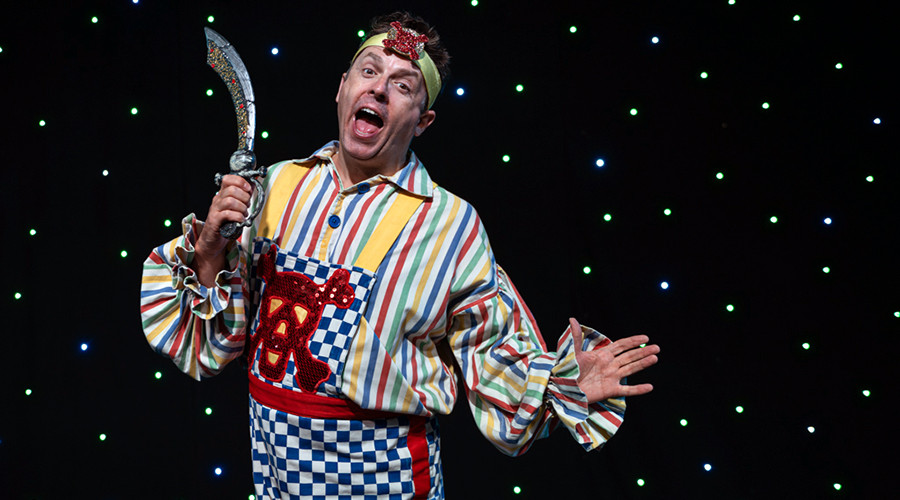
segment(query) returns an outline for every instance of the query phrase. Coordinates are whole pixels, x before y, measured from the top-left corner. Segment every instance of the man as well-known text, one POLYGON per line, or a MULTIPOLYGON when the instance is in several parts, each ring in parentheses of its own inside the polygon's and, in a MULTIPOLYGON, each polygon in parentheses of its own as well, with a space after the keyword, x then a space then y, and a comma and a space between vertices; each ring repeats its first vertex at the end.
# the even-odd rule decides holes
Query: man
POLYGON ((308 159, 273 164, 262 185, 268 196, 258 219, 233 243, 221 237, 218 229, 228 221, 242 221, 255 201, 250 184, 240 177, 226 175, 203 224, 187 216, 183 236, 153 250, 145 265, 142 299, 144 327, 149 343, 197 380, 215 374, 246 349, 249 363, 251 434, 255 488, 258 498, 444 498, 436 414, 449 414, 457 398, 456 369, 460 370, 477 426, 492 443, 510 455, 523 453, 534 441, 562 423, 588 451, 602 445, 621 424, 625 396, 649 393, 651 385, 621 386, 620 380, 656 362, 659 349, 641 335, 613 342, 572 320, 555 353, 547 351, 533 318, 504 272, 496 265, 486 235, 472 206, 434 184, 408 145, 436 120, 432 106, 446 75, 449 58, 435 31, 422 20, 399 12, 373 21, 373 29, 340 81, 336 99, 340 139, 325 146, 308 159))

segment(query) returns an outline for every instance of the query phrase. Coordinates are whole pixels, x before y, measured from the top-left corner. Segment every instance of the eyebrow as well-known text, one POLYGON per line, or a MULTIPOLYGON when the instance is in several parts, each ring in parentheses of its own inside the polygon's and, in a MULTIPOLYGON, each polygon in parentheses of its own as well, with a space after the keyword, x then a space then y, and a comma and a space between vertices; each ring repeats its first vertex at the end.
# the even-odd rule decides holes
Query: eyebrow
MULTIPOLYGON (((416 77, 420 82, 425 80, 422 76, 419 71, 405 68, 402 68, 396 71, 401 76, 407 76, 416 77)), ((379 65, 383 65, 381 57, 374 51, 370 51, 360 57, 360 61, 367 59, 372 59, 375 63, 376 61, 379 65)))

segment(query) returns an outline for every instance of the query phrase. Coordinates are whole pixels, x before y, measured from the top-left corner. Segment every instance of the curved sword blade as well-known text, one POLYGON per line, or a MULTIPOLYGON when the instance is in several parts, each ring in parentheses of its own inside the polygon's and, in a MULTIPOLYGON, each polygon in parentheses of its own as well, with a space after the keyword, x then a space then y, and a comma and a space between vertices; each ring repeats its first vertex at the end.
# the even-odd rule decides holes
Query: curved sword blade
POLYGON ((222 36, 210 28, 204 28, 208 46, 207 62, 224 81, 231 95, 237 117, 239 145, 238 149, 253 151, 255 132, 255 107, 253 90, 246 67, 234 47, 222 36))

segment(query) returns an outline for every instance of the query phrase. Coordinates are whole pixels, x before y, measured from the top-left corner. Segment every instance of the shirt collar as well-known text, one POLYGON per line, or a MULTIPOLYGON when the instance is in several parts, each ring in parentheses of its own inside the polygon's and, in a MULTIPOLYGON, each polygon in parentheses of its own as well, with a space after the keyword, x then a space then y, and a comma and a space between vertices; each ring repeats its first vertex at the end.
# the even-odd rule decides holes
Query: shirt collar
MULTIPOLYGON (((397 172, 390 176, 379 175, 375 177, 382 181, 391 183, 412 194, 428 198, 433 196, 434 184, 424 166, 418 159, 414 152, 410 149, 407 164, 397 172)), ((307 163, 314 159, 330 161, 338 147, 338 141, 334 140, 328 143, 319 149, 308 158, 294 161, 298 163, 307 163)))

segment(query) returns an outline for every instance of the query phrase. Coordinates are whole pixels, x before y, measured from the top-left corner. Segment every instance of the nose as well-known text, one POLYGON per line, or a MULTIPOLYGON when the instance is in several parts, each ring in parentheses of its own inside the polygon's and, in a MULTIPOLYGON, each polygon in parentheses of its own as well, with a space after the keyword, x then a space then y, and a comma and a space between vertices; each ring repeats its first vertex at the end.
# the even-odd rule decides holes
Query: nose
POLYGON ((368 93, 374 97, 378 102, 385 102, 387 98, 388 80, 386 75, 385 75, 372 82, 371 86, 369 89, 368 93))

